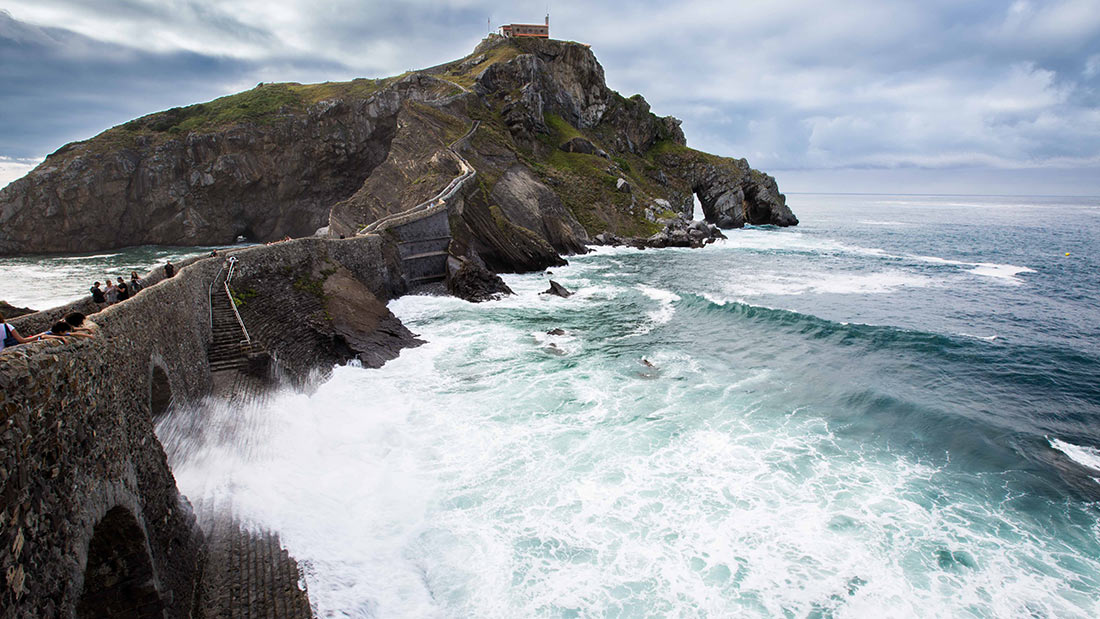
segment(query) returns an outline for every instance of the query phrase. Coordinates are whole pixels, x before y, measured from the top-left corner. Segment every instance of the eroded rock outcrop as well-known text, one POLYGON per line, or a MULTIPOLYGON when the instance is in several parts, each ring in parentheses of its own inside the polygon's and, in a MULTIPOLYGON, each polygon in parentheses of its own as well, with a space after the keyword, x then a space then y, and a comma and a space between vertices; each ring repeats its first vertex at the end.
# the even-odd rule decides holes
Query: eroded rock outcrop
POLYGON ((446 282, 448 292, 454 296, 474 303, 500 299, 502 296, 514 294, 499 276, 481 265, 470 259, 452 257, 448 261, 448 276, 446 282))
POLYGON ((715 224, 711 224, 701 220, 692 221, 683 217, 676 217, 663 220, 664 228, 650 237, 636 237, 624 238, 608 233, 602 233, 593 239, 600 245, 619 246, 625 245, 643 249, 650 248, 683 247, 700 248, 717 240, 727 238, 715 224))

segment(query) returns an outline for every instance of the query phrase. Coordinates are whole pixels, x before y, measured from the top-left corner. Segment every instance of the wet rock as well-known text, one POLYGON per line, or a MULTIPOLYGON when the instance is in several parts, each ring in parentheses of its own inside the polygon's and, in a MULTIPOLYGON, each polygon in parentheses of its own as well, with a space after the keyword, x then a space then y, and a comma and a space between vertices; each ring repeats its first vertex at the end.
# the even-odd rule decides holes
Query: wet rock
POLYGON ((447 288, 450 294, 471 302, 480 302, 500 299, 503 296, 513 294, 513 292, 498 275, 469 259, 451 256, 448 260, 448 267, 447 288))
POLYGON ((556 328, 548 331, 547 332, 548 335, 553 335, 558 336, 565 335, 565 331, 560 328, 556 328))
POLYGON ((7 319, 9 319, 24 315, 35 313, 37 311, 29 308, 27 308, 14 306, 4 301, 0 301, 0 313, 7 319))
POLYGON ((649 237, 641 237, 621 238, 609 233, 603 233, 596 235, 595 239, 598 243, 615 246, 626 245, 642 249, 650 248, 683 247, 699 248, 722 238, 726 238, 717 226, 699 220, 691 221, 678 217, 663 220, 664 226, 662 230, 649 237))
POLYGON ((617 246, 624 244, 623 239, 612 233, 608 232, 603 232, 594 237, 595 242, 600 245, 617 246))
POLYGON ((553 280, 549 280, 550 288, 539 294, 554 295, 564 298, 571 296, 574 294, 565 288, 565 287, 553 280))

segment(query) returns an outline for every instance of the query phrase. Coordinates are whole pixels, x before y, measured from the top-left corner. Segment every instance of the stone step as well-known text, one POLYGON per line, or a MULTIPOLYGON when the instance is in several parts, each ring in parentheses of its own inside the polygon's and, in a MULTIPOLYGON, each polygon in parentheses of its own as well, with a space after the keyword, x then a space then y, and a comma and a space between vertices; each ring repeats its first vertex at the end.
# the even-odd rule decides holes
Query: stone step
POLYGON ((428 258, 448 256, 449 252, 445 250, 440 251, 432 251, 415 254, 403 257, 402 259, 406 261, 422 259, 428 258))
POLYGON ((211 344, 207 351, 219 350, 217 349, 239 348, 241 342, 245 339, 238 334, 232 337, 215 340, 211 344))
POLYGON ((218 346, 214 346, 208 349, 208 356, 216 354, 222 354, 226 353, 241 354, 241 343, 238 339, 233 341, 224 343, 218 346))
POLYGON ((245 365, 245 361, 242 357, 237 359, 235 359, 212 361, 210 363, 211 372, 231 370, 237 370, 245 365))

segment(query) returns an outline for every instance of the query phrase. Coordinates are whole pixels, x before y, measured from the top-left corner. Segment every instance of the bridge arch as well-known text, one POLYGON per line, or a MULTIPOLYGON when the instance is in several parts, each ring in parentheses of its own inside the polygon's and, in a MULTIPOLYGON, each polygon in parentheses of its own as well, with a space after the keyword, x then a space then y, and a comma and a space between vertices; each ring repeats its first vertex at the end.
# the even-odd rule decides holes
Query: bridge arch
POLYGON ((94 529, 88 547, 81 594, 76 609, 76 617, 81 619, 113 616, 164 617, 164 603, 161 597, 151 555, 144 531, 132 511, 120 504, 107 511, 94 529))
POLYGON ((149 407, 151 418, 155 422, 168 411, 173 399, 173 393, 170 379, 163 360, 158 353, 154 352, 150 359, 148 380, 149 388, 149 407))

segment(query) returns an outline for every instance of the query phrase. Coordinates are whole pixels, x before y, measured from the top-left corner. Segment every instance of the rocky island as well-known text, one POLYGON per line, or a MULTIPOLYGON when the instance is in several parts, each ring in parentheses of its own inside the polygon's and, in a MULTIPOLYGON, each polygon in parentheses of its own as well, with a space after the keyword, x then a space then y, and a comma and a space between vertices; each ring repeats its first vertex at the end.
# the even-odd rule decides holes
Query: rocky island
POLYGON ((720 157, 689 148, 677 118, 655 116, 642 96, 624 97, 606 86, 603 69, 587 46, 563 41, 490 36, 464 59, 394 77, 319 84, 260 84, 251 90, 205 103, 150 114, 57 150, 32 172, 0 191, 0 255, 101 250, 144 244, 192 245, 230 243, 241 236, 257 242, 313 235, 320 229, 333 236, 351 236, 378 218, 403 211, 435 194, 458 172, 456 161, 445 154, 447 147, 478 125, 462 146, 463 155, 479 176, 461 189, 462 208, 451 208, 452 251, 500 271, 526 271, 558 263, 558 255, 580 252, 601 233, 622 237, 650 237, 666 227, 661 220, 693 214, 693 196, 699 196, 707 222, 726 229, 750 224, 796 225, 774 178, 751 168, 745 160, 720 157))
MULTIPOLYGON (((147 288, 134 298, 101 310, 86 300, 13 319, 23 333, 39 332, 72 309, 91 314, 99 329, 95 340, 43 343, 5 351, 0 370, 0 487, 0 568, 7 574, 0 605, 14 616, 229 616, 242 610, 296 618, 310 614, 295 563, 270 535, 241 530, 209 505, 192 505, 179 492, 154 427, 172 403, 195 403, 212 393, 234 398, 282 375, 301 384, 312 372, 354 359, 373 368, 420 342, 385 306, 385 302, 424 283, 443 283, 452 294, 477 301, 510 292, 494 271, 533 271, 557 264, 593 243, 629 243, 640 247, 699 246, 744 224, 797 225, 773 178, 738 160, 689 149, 676 118, 654 116, 642 96, 624 97, 606 87, 603 70, 587 46, 569 42, 492 36, 461 60, 387 79, 306 85, 268 84, 211 102, 151 114, 60 149, 25 177, 0 191, 0 255, 101 250, 141 244, 195 245, 299 238, 183 262, 175 278, 146 274, 147 288), (688 223, 698 196, 707 221, 688 223)), ((569 296, 555 282, 554 295, 569 296)))

